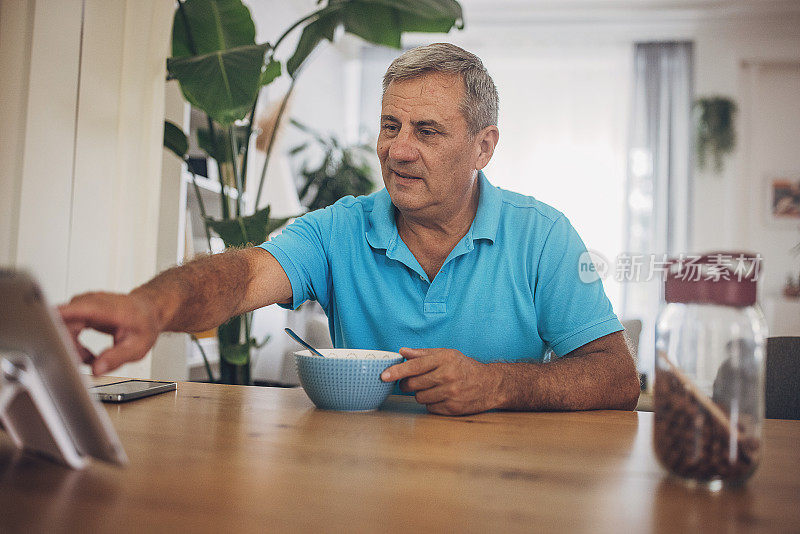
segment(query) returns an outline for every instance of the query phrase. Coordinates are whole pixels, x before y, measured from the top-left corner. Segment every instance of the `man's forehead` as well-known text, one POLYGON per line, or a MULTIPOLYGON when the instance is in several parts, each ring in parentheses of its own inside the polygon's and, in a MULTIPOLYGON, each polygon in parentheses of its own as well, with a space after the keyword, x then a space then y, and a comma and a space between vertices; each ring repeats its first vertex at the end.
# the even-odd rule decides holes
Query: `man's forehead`
POLYGON ((430 118, 449 118, 454 114, 460 114, 460 105, 463 92, 463 82, 460 76, 454 74, 433 72, 415 78, 391 82, 387 88, 382 100, 382 115, 388 115, 407 114, 416 115, 420 113, 428 115, 433 114, 439 116, 430 118))
POLYGON ((409 98, 436 98, 444 93, 450 96, 457 94, 460 96, 463 92, 464 84, 461 76, 453 73, 429 72, 413 78, 392 81, 389 85, 384 96, 393 95, 409 98))

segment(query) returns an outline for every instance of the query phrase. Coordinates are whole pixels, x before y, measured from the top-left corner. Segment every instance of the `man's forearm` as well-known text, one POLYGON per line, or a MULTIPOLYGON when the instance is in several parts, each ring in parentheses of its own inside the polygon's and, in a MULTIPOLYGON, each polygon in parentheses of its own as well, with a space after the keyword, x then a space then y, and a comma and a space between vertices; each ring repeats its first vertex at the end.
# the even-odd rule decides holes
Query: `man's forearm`
POLYGON ((638 380, 632 360, 628 354, 608 353, 591 353, 585 355, 561 358, 548 363, 497 363, 489 364, 499 376, 498 397, 498 408, 512 410, 565 410, 620 409, 631 410, 635 408, 639 393, 638 380))
POLYGON ((152 348, 162 331, 197 332, 217 326, 231 317, 277 302, 289 302, 292 296, 291 283, 277 260, 262 248, 252 248, 227 252, 194 260, 182 266, 169 269, 128 294, 101 292, 89 292, 77 295, 58 309, 84 362, 92 364, 94 374, 99 375, 117 368, 127 362, 139 360, 152 348), (113 335, 115 345, 95 355, 82 345, 78 337, 86 327, 113 335))
POLYGON ((130 295, 148 300, 155 308, 160 331, 177 331, 196 332, 215 327, 231 317, 245 311, 242 307, 252 280, 252 269, 248 260, 246 250, 232 250, 224 253, 200 257, 180 266, 164 271, 148 282, 132 291, 130 295))

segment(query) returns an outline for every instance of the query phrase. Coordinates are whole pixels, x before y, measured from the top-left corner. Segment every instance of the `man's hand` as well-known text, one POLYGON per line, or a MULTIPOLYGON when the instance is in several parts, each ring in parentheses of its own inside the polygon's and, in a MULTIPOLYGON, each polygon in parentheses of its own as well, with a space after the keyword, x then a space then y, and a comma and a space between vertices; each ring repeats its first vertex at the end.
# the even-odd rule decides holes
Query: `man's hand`
POLYGON ((100 375, 117 368, 124 363, 141 359, 154 344, 160 332, 155 309, 148 300, 140 296, 99 292, 77 295, 69 303, 58 307, 60 314, 72 336, 73 341, 84 363, 91 364, 93 375, 100 375), (86 328, 91 328, 113 336, 113 346, 96 356, 80 343, 77 336, 86 328))
POLYGON ((168 269, 127 295, 111 293, 86 293, 75 297, 59 310, 71 333, 79 353, 84 362, 91 364, 95 375, 106 373, 127 362, 141 359, 152 347, 161 331, 186 332, 198 332, 214 328, 230 318, 278 302, 291 302, 292 294, 290 281, 277 260, 268 252, 259 248, 231 249, 221 254, 203 255, 182 265, 168 269), (113 335, 114 345, 96 357, 78 341, 79 334, 86 327, 113 335))
POLYGON ((400 352, 408 361, 390 367, 382 373, 381 379, 387 382, 400 379, 400 389, 405 392, 415 392, 415 397, 418 402, 427 406, 428 412, 445 415, 462 415, 478 413, 495 408, 499 405, 498 396, 500 392, 501 375, 490 365, 481 363, 453 349, 419 349, 401 348, 400 352))

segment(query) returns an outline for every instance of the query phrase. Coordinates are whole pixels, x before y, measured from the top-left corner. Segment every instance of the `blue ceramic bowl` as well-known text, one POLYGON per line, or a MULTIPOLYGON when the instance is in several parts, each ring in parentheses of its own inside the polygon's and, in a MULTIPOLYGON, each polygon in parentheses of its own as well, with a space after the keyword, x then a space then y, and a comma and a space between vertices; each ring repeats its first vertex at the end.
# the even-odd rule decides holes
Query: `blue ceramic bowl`
POLYGON ((376 410, 393 390, 394 382, 383 382, 379 375, 387 368, 403 361, 403 357, 397 353, 373 350, 351 349, 318 349, 326 358, 312 355, 308 350, 294 352, 297 372, 304 390, 317 407, 323 409, 343 411, 367 411, 376 410))

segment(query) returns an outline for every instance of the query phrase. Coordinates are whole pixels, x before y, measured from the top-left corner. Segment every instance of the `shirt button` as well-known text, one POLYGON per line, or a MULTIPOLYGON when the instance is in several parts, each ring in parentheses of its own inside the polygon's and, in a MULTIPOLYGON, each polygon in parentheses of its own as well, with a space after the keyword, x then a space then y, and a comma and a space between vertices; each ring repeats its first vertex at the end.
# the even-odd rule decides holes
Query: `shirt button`
POLYGON ((425 277, 421 275, 420 274, 420 279, 423 281, 425 281, 425 277))

